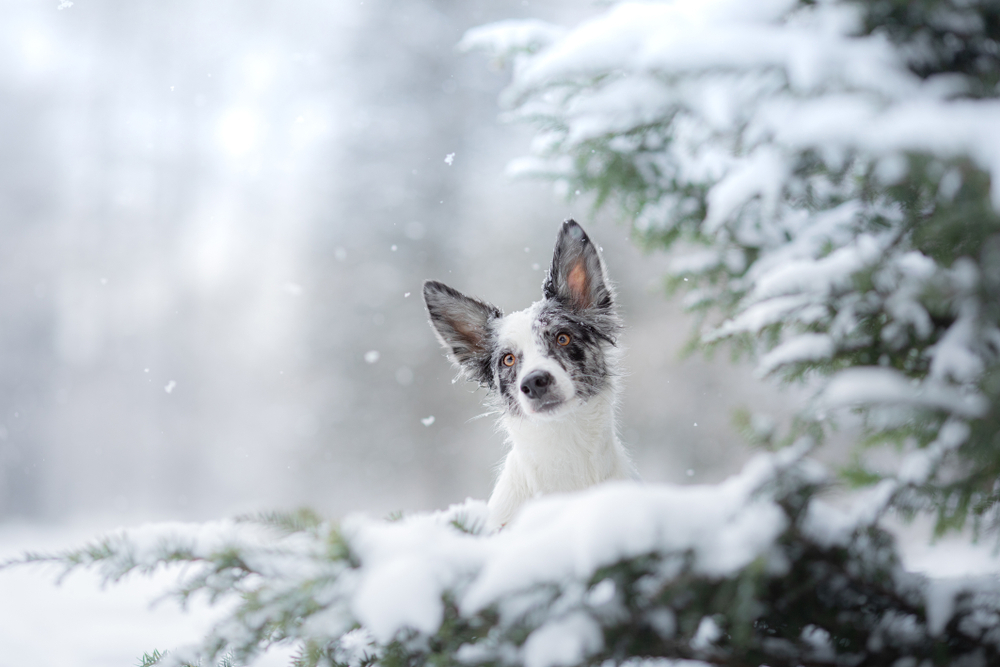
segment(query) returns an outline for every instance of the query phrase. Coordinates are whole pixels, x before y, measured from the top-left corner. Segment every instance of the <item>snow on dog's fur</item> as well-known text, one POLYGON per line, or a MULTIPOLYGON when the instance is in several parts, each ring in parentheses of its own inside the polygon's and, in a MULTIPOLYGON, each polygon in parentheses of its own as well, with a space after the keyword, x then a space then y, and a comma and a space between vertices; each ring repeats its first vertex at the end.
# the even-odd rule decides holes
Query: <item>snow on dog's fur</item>
POLYGON ((557 238, 552 263, 543 286, 543 298, 526 309, 505 316, 496 306, 467 296, 437 281, 425 281, 423 292, 432 327, 451 358, 465 376, 486 388, 511 445, 489 501, 490 521, 494 527, 508 523, 525 501, 539 494, 582 489, 607 480, 634 477, 632 466, 616 432, 615 413, 619 384, 620 351, 615 342, 622 325, 615 310, 614 296, 599 252, 576 221, 564 222, 557 238))

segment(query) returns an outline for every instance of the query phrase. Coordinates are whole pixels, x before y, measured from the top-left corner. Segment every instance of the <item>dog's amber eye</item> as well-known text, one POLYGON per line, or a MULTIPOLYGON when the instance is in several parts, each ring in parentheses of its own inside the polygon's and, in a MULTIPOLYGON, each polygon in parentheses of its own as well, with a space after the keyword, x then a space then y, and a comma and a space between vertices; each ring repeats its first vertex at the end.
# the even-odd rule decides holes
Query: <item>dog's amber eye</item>
POLYGON ((568 333, 560 333, 556 338, 557 344, 561 346, 565 346, 569 344, 571 339, 568 333))
POLYGON ((508 353, 503 357, 502 361, 505 366, 510 367, 514 365, 516 360, 513 354, 508 353))

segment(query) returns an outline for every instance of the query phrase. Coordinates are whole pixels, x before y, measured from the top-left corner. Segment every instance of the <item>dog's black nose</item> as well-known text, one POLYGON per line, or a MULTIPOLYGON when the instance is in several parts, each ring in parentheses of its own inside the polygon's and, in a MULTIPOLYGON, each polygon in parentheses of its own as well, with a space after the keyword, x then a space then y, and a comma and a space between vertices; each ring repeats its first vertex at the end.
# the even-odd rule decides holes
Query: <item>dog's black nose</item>
POLYGON ((538 399, 545 395, 549 386, 554 380, 553 376, 547 371, 536 370, 530 373, 522 380, 521 387, 521 391, 527 395, 530 399, 538 399))

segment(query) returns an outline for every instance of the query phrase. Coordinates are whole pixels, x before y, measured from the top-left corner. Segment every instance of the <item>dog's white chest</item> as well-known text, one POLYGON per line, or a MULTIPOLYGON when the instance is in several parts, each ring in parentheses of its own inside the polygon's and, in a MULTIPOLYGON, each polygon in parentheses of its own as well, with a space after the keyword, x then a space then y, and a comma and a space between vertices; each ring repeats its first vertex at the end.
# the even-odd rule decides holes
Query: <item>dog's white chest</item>
POLYGON ((591 404, 558 421, 539 423, 505 417, 502 422, 508 433, 511 449, 504 460, 503 467, 489 501, 490 522, 495 529, 511 521, 525 501, 543 494, 581 490, 605 481, 635 477, 626 452, 614 433, 613 410, 607 405, 591 404))

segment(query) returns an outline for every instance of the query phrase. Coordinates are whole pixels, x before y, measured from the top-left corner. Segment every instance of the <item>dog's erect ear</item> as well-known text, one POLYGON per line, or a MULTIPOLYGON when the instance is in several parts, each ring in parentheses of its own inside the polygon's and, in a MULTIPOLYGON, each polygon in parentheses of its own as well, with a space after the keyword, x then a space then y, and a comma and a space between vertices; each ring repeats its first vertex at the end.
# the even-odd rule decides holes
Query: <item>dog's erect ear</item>
POLYGON ((437 281, 426 281, 423 286, 423 296, 430 318, 430 322, 440 342, 449 352, 449 357, 462 368, 473 380, 490 384, 492 379, 491 369, 490 322, 502 316, 502 311, 492 305, 467 296, 437 281))
POLYGON ((598 251, 580 225, 570 219, 563 223, 557 238, 550 269, 543 285, 544 297, 557 299, 569 307, 579 310, 594 308, 609 310, 613 309, 613 295, 598 251))

